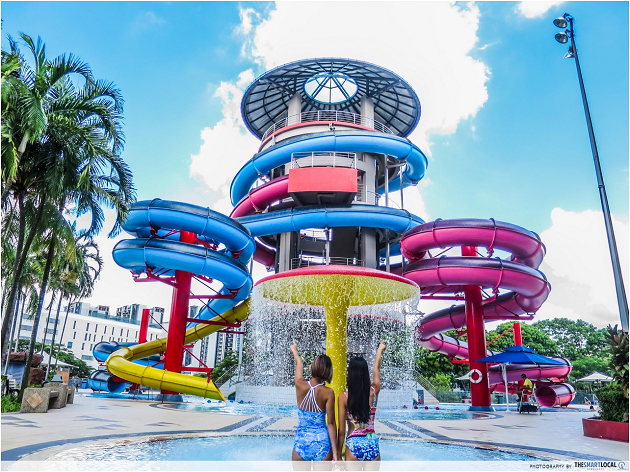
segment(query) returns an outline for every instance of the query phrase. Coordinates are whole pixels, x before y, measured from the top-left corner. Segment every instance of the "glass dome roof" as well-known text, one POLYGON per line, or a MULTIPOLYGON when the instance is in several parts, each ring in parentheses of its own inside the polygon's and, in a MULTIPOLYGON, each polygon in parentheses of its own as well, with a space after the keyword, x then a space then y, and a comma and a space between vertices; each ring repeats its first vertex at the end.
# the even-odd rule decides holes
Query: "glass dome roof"
POLYGON ((301 96, 301 111, 337 110, 361 114, 361 98, 368 97, 374 102, 374 119, 382 123, 392 130, 396 135, 406 137, 413 131, 419 121, 421 109, 418 97, 409 84, 396 74, 380 66, 358 60, 339 58, 320 58, 296 61, 275 68, 261 75, 246 89, 241 105, 242 117, 248 129, 260 139, 271 125, 287 116, 289 100, 298 92, 301 96))

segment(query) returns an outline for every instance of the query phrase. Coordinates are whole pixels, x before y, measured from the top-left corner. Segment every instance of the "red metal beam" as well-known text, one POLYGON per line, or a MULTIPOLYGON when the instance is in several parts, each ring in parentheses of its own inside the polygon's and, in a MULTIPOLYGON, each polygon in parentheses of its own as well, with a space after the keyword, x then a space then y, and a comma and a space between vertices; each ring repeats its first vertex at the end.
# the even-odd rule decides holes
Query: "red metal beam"
POLYGON ((187 318, 186 321, 189 322, 199 323, 204 324, 221 326, 232 327, 237 328, 241 326, 241 323, 230 323, 223 321, 217 321, 205 320, 193 318, 187 318))

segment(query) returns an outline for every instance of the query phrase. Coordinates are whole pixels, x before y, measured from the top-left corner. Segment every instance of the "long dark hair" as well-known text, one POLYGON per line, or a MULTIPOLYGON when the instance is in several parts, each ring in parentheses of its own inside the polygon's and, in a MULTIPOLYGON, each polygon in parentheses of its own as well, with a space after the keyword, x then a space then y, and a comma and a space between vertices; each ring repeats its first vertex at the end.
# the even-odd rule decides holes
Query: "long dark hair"
POLYGON ((367 362, 363 357, 356 357, 351 359, 348 367, 347 380, 347 388, 348 392, 347 409, 351 416, 357 421, 361 423, 366 423, 369 421, 370 411, 369 397, 371 384, 367 362))

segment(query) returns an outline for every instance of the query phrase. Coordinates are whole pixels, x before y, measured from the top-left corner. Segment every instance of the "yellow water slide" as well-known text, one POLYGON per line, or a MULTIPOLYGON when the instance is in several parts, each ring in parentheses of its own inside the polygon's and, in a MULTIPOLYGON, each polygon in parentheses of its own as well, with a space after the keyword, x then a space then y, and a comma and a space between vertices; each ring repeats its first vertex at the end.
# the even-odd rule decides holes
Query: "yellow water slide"
MULTIPOLYGON (((130 382, 162 390, 171 391, 213 399, 225 401, 223 394, 215 385, 212 380, 164 370, 137 364, 132 361, 164 352, 166 348, 167 338, 162 338, 152 341, 119 349, 111 354, 106 361, 106 366, 110 373, 130 382)), ((237 323, 246 319, 249 315, 249 298, 221 315, 217 316, 209 321, 218 322, 237 323)), ((203 324, 198 324, 185 332, 185 344, 193 343, 223 328, 221 325, 203 324)))

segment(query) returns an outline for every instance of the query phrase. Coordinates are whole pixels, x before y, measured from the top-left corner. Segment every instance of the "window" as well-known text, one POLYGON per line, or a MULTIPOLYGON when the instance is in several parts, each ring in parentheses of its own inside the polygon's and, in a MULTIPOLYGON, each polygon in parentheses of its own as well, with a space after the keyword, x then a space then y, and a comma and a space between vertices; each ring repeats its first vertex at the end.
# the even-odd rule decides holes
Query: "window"
POLYGON ((104 339, 104 336, 101 336, 101 343, 104 339))
POLYGON ((73 334, 73 339, 76 339, 76 334, 77 334, 76 330, 73 334))
POLYGON ((127 337, 129 337, 129 329, 127 329, 127 337))
POLYGON ((92 352, 93 348, 93 344, 90 345, 90 349, 92 352))
POLYGON ((89 330, 90 324, 91 323, 87 323, 86 330, 87 332, 89 330))
POLYGON ((120 331, 120 336, 124 335, 123 334, 123 328, 121 328, 120 331))
POLYGON ((85 333, 84 340, 86 341, 88 338, 88 333, 85 333))
POLYGON ((32 331, 33 327, 28 325, 24 325, 20 328, 23 330, 28 331, 32 331))
POLYGON ((76 329, 76 325, 77 321, 75 320, 74 319, 73 325, 73 329, 76 329))
POLYGON ((82 343, 81 350, 83 351, 85 348, 85 343, 82 343))
POLYGON ((87 355, 82 355, 82 360, 94 360, 93 356, 87 355))
POLYGON ((115 329, 113 325, 112 328, 111 334, 113 335, 114 333, 114 329, 115 329))
POLYGON ((98 325, 95 325, 95 333, 99 332, 98 331, 98 325))
POLYGON ((73 342, 71 341, 67 343, 67 347, 70 348, 72 348, 73 344, 73 342))

